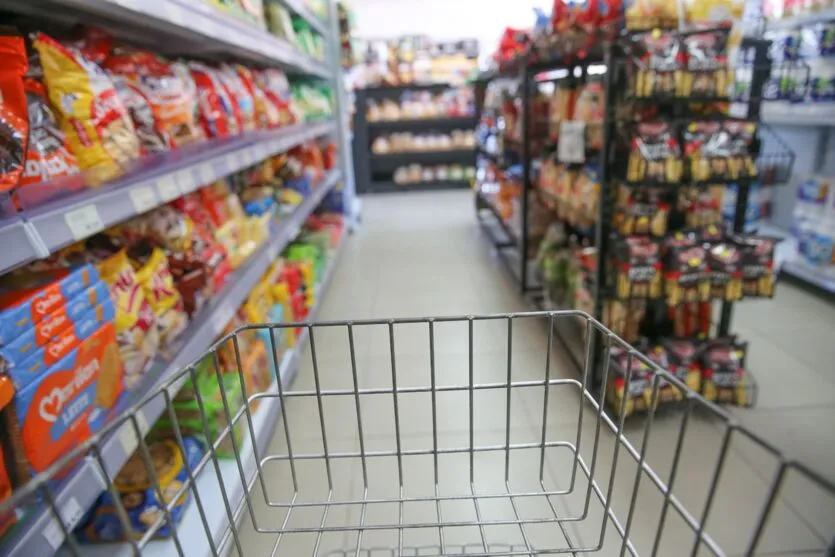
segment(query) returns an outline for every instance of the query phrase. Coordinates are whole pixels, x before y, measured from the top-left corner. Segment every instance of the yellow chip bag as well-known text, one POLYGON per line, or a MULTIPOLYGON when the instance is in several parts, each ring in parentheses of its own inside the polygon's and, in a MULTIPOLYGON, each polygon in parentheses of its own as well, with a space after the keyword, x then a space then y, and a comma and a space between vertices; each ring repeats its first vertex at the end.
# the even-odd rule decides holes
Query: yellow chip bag
POLYGON ((60 126, 65 135, 79 166, 83 170, 95 169, 97 178, 104 179, 111 178, 119 172, 119 166, 137 157, 140 152, 140 145, 131 120, 112 82, 105 72, 76 49, 65 45, 42 33, 37 33, 33 40, 34 47, 38 51, 51 104, 56 110, 60 126))

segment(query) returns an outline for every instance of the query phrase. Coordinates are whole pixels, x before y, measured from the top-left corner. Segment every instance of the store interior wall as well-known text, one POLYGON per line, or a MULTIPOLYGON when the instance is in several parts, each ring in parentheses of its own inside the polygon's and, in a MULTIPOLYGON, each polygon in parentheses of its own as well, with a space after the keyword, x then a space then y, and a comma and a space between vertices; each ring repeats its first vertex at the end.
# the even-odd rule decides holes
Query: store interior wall
POLYGON ((486 60, 495 50, 501 35, 506 27, 529 28, 535 23, 534 8, 541 8, 550 14, 551 4, 548 0, 356 0, 350 0, 355 16, 355 36, 370 39, 385 39, 408 35, 424 35, 436 40, 450 40, 474 38, 479 41, 481 60, 486 60))

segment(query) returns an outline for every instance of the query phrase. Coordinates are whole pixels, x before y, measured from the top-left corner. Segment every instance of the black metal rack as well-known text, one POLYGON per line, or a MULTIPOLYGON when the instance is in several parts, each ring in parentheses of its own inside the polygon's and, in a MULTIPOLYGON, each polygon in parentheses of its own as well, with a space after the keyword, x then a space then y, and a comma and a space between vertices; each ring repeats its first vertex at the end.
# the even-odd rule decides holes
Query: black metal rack
POLYGON ((425 150, 379 154, 372 153, 371 144, 376 136, 402 132, 447 132, 455 130, 465 130, 475 128, 476 116, 470 116, 368 121, 366 117, 366 109, 369 100, 399 99, 404 92, 415 91, 428 91, 438 93, 455 87, 448 84, 411 84, 399 86, 382 86, 356 90, 356 108, 353 120, 354 137, 353 146, 354 166, 358 193, 411 192, 471 188, 470 180, 447 179, 397 185, 391 176, 396 168, 412 164, 424 164, 445 165, 458 164, 470 167, 475 165, 475 149, 457 148, 441 150, 425 150))
MULTIPOLYGON (((751 70, 747 96, 743 99, 714 99, 678 98, 626 99, 628 64, 635 62, 624 36, 618 39, 603 41, 598 50, 592 49, 581 59, 576 56, 545 57, 534 55, 519 60, 509 68, 492 72, 475 81, 479 121, 484 111, 483 102, 487 85, 496 78, 519 78, 517 93, 521 100, 521 145, 516 154, 521 162, 520 196, 521 230, 512 235, 505 222, 499 222, 507 234, 497 237, 492 221, 503 219, 477 183, 476 210, 481 222, 488 230, 498 254, 513 267, 513 273, 518 280, 521 293, 539 305, 550 304, 550 297, 530 276, 528 260, 531 249, 529 233, 532 197, 534 193, 534 159, 540 155, 532 153, 532 124, 531 101, 535 92, 536 76, 557 70, 561 79, 583 82, 591 65, 605 65, 603 80, 606 101, 603 123, 603 147, 596 155, 600 163, 600 202, 593 234, 586 234, 586 241, 593 239, 597 252, 597 262, 593 283, 593 316, 603 322, 605 300, 613 298, 612 274, 609 264, 617 236, 612 226, 615 207, 615 184, 627 182, 623 144, 623 132, 628 120, 617 108, 625 102, 666 104, 665 118, 703 120, 688 110, 691 103, 726 102, 739 101, 747 106, 741 115, 744 120, 758 123, 758 138, 751 147, 751 156, 757 160, 758 178, 768 175, 771 183, 785 181, 795 160, 793 152, 777 138, 781 152, 769 154, 761 152, 759 135, 772 133, 760 120, 762 93, 771 71, 768 55, 769 43, 760 39, 744 38, 741 46, 751 70), (514 257, 505 256, 510 251, 514 252, 514 257)), ((736 179, 737 196, 733 220, 729 227, 728 233, 743 233, 745 226, 745 215, 752 179, 736 179)), ((576 365, 584 361, 582 331, 554 332, 576 365)), ((723 301, 719 322, 714 324, 717 336, 729 336, 734 302, 723 301)), ((593 381, 598 387, 602 380, 604 350, 595 349, 603 339, 593 338, 591 352, 596 357, 591 363, 593 381)), ((480 162, 486 159, 499 166, 512 162, 506 153, 488 153, 479 145, 480 162)), ((700 185, 695 180, 663 185, 672 191, 684 187, 724 183, 713 179, 700 185)), ((642 181, 637 187, 658 185, 642 181)), ((553 81, 547 75, 543 81, 553 81)))

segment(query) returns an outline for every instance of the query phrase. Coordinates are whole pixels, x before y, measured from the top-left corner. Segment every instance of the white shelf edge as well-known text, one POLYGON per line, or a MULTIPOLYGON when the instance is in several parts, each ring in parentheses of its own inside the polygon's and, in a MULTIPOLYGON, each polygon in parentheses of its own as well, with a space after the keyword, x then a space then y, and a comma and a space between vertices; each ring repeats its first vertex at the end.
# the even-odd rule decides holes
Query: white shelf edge
POLYGON ((796 28, 806 25, 822 22, 831 21, 835 20, 835 8, 828 8, 818 11, 769 21, 766 25, 766 31, 776 31, 796 28))

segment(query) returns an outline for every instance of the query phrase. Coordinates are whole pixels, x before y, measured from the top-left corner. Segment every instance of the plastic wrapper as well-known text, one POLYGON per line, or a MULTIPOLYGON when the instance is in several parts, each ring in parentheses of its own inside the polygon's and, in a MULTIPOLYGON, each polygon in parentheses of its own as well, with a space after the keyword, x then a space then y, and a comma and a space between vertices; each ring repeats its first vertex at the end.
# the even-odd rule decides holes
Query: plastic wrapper
POLYGON ((200 122, 206 136, 213 138, 238 134, 241 130, 234 106, 232 101, 214 69, 201 63, 191 62, 188 66, 193 79, 198 91, 198 98, 200 122))
POLYGON ((76 48, 64 45, 42 33, 37 33, 34 38, 33 43, 39 54, 45 82, 52 106, 57 112, 58 120, 81 170, 95 170, 102 179, 114 176, 118 167, 136 158, 141 150, 132 121, 111 80, 103 70, 87 58, 76 48))
POLYGON ((6 191, 15 188, 23 173, 29 133, 26 96, 24 90, 23 79, 28 67, 28 63, 23 38, 15 36, 0 36, 0 98, 0 191, 6 191))

